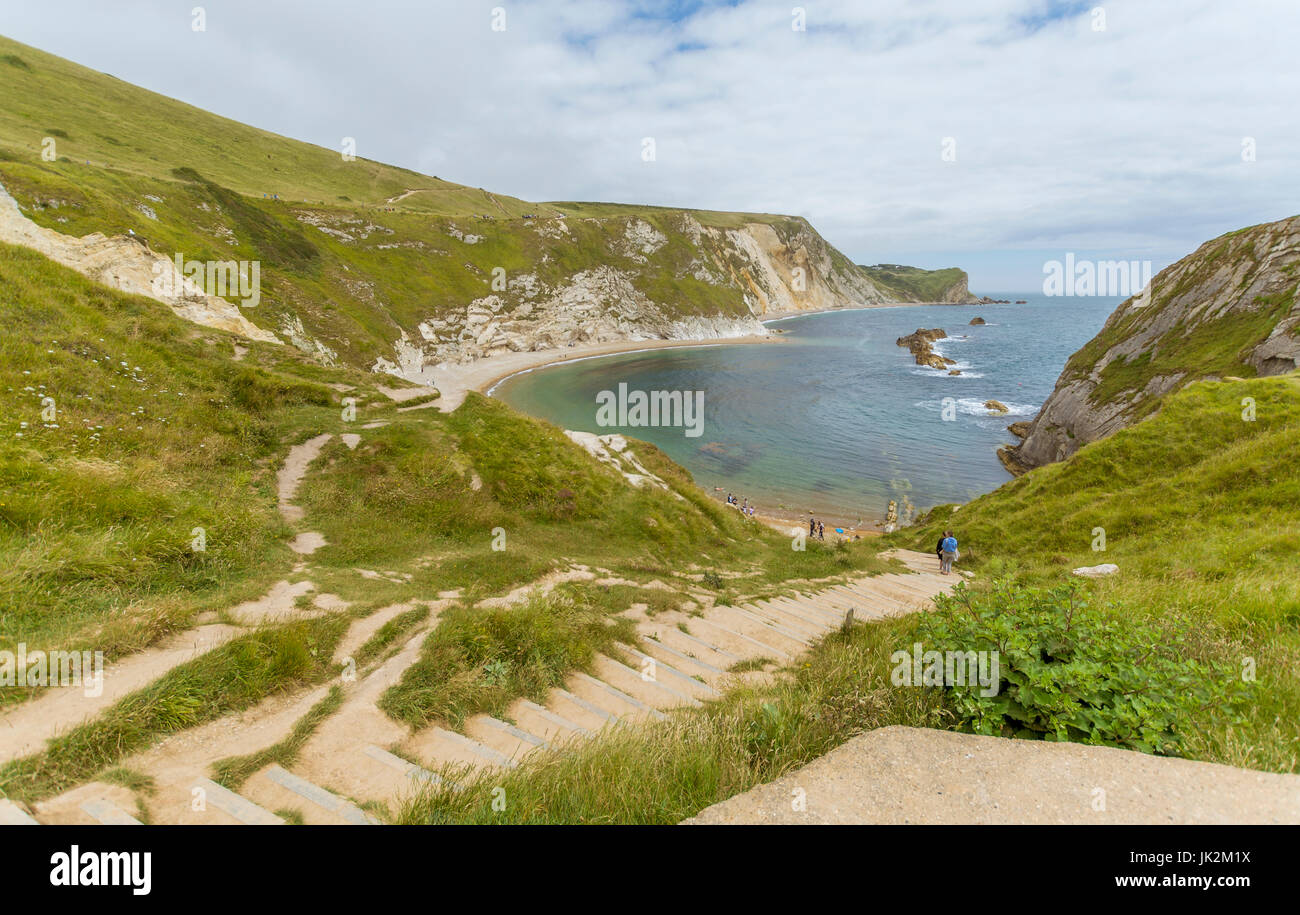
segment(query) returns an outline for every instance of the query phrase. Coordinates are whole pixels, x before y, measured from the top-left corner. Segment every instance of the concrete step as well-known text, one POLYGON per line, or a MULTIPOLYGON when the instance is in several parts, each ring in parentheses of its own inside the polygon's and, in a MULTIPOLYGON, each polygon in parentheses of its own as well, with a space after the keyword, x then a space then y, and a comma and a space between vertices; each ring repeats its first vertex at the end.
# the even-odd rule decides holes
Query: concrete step
POLYGON ((377 825, 380 821, 363 811, 353 803, 277 765, 273 764, 264 771, 264 776, 269 780, 309 803, 333 814, 346 823, 353 825, 377 825))
POLYGON ((802 612, 814 617, 830 628, 836 627, 842 619, 842 613, 837 606, 833 605, 822 594, 813 594, 801 593, 790 599, 797 602, 802 612))
POLYGON ((782 621, 773 619, 758 612, 750 606, 737 606, 729 609, 741 614, 747 619, 756 624, 783 635, 801 648, 807 648, 820 637, 820 633, 807 631, 788 625, 782 621))
POLYGON ((791 657, 800 654, 809 646, 809 641, 787 630, 783 631, 774 624, 768 623, 748 612, 732 607, 714 607, 705 618, 711 623, 718 623, 733 631, 746 636, 760 643, 785 651, 791 657))
POLYGON ((545 740, 516 726, 487 715, 477 715, 465 720, 464 735, 494 750, 509 759, 517 761, 535 750, 545 748, 547 744, 545 740))
POLYGON ((913 595, 896 593, 887 583, 875 585, 877 590, 869 592, 845 590, 833 596, 844 605, 852 605, 858 611, 855 615, 858 619, 869 618, 875 619, 906 613, 922 604, 924 600, 913 595))
POLYGON ((766 601, 756 601, 744 606, 747 611, 769 620, 778 625, 798 634, 808 642, 816 642, 826 633, 828 626, 820 620, 815 623, 805 617, 775 603, 766 601))
POLYGON ((554 688, 548 696, 547 707, 549 711, 580 724, 593 732, 618 721, 618 715, 599 705, 591 702, 564 689, 554 688))
POLYGON ((81 810, 103 825, 142 825, 140 821, 115 804, 105 799, 93 799, 82 802, 79 806, 81 810))
POLYGON ((855 618, 875 613, 883 613, 894 606, 893 602, 874 601, 869 603, 857 595, 844 591, 826 591, 817 597, 818 606, 832 613, 835 617, 838 625, 842 624, 846 612, 852 608, 855 612, 855 618))
MULTIPOLYGON (((627 710, 621 717, 642 714, 658 719, 666 718, 663 712, 603 681, 581 672, 574 672, 569 682, 570 690, 576 694, 591 701, 590 697, 595 694, 610 703, 621 703, 627 710)), ((610 707, 603 702, 604 707, 610 707)))
POLYGON ((447 782, 451 787, 460 788, 456 783, 445 780, 435 773, 429 771, 382 748, 372 744, 368 744, 362 747, 362 753, 370 759, 406 777, 411 783, 417 785, 424 784, 441 785, 447 782))
POLYGON ((250 800, 209 779, 201 778, 195 781, 195 786, 203 790, 206 804, 232 817, 240 823, 248 825, 282 825, 285 821, 280 817, 250 800))
POLYGON ((594 660, 594 668, 601 680, 656 708, 668 708, 681 705, 700 706, 700 700, 686 690, 684 685, 679 686, 671 684, 656 671, 652 674, 642 672, 604 655, 597 655, 594 660))
POLYGON ((643 671, 648 671, 655 679, 661 679, 666 675, 669 679, 667 683, 688 694, 697 697, 717 697, 721 694, 713 687, 664 661, 634 647, 618 642, 618 647, 629 654, 633 658, 635 667, 643 671))
POLYGON ((819 638, 834 626, 827 615, 810 610, 789 598, 779 598, 769 601, 758 601, 753 605, 756 612, 761 611, 770 615, 779 620, 785 620, 791 627, 808 632, 819 638))
POLYGON ((673 664, 684 673, 699 675, 707 680, 724 675, 725 670, 697 657, 693 657, 652 638, 643 637, 638 640, 638 646, 651 656, 673 664))
POLYGON ((823 599, 838 609, 842 620, 843 614, 849 608, 854 609, 856 618, 877 617, 898 612, 902 605, 899 599, 878 592, 857 590, 848 586, 824 592, 823 599))
POLYGON ((917 576, 891 573, 879 576, 871 581, 874 586, 872 590, 905 601, 915 601, 928 600, 934 592, 921 588, 915 580, 917 576))
MULTIPOLYGON (((639 626, 637 631, 643 638, 652 639, 680 653, 707 663, 724 671, 740 660, 741 656, 694 634, 681 631, 675 623, 663 623, 643 624, 639 626)), ((689 619, 683 623, 689 627, 689 619)))
POLYGON ((715 618, 701 617, 692 619, 689 624, 693 631, 698 631, 711 640, 716 640, 745 659, 763 656, 778 660, 790 660, 793 656, 784 649, 758 640, 743 633, 715 618))
POLYGON ((551 744, 564 741, 574 736, 588 736, 591 732, 580 724, 531 701, 526 699, 521 699, 512 704, 507 710, 507 714, 517 722, 521 728, 551 744))
POLYGON ((512 768, 517 764, 507 756, 477 741, 455 732, 437 727, 428 727, 419 732, 409 740, 407 746, 419 758, 433 761, 440 765, 468 765, 474 767, 501 767, 512 768))
POLYGON ((5 799, 0 799, 0 826, 23 825, 39 825, 38 821, 11 800, 5 799))

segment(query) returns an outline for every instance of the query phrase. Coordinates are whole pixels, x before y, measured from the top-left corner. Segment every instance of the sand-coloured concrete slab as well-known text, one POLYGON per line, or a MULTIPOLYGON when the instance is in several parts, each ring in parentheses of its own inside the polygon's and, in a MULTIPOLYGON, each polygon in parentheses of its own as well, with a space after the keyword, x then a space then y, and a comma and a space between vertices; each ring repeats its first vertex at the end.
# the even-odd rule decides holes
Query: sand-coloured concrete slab
POLYGON ((1154 756, 1116 748, 989 737, 893 725, 860 735, 815 761, 779 779, 707 808, 686 823, 728 824, 1300 824, 1300 776, 1260 772, 1204 762, 1154 756))

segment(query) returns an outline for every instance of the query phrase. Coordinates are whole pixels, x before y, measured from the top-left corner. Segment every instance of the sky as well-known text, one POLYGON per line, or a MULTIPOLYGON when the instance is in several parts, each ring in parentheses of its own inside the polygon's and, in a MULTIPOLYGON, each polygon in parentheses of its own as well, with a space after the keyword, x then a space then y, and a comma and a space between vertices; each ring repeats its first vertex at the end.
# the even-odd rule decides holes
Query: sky
POLYGON ((215 0, 47 0, 0 4, 0 33, 235 120, 333 149, 354 137, 358 155, 531 200, 596 200, 801 215, 855 262, 965 268, 976 293, 1039 289, 1048 261, 1076 258, 1150 260, 1156 270, 1227 231, 1300 213, 1300 3, 1295 0, 780 0, 215 0), (203 8, 204 30, 194 31, 196 6, 203 8))

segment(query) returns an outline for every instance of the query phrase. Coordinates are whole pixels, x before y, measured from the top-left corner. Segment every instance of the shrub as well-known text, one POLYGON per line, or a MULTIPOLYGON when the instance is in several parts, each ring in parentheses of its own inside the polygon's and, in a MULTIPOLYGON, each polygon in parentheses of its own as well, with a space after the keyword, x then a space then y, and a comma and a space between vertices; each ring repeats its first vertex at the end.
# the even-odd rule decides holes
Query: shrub
POLYGON ((997 652, 999 683, 995 696, 978 684, 945 684, 945 699, 958 718, 957 728, 976 733, 1119 746, 1162 755, 1182 755, 1185 736, 1207 716, 1234 715, 1248 688, 1227 664, 1197 661, 1180 653, 1178 642, 1186 628, 1172 622, 1166 629, 1090 608, 1079 582, 1045 590, 998 582, 987 592, 973 593, 960 584, 953 594, 937 598, 939 610, 922 620, 917 635, 926 650, 997 652))

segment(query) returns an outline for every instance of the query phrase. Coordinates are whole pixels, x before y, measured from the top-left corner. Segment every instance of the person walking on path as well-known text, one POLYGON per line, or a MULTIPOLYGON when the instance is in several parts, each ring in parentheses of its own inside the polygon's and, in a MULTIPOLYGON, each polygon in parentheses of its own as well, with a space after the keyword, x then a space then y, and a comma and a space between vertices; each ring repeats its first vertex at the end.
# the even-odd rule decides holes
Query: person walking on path
POLYGON ((825 531, 824 522, 818 522, 818 539, 824 542, 825 536, 825 531))
POLYGON ((951 574, 952 564, 958 557, 958 543, 952 531, 946 530, 940 545, 941 574, 947 575, 951 574))
POLYGON ((816 521, 814 518, 810 518, 809 527, 809 538, 814 538, 816 534, 816 521))
POLYGON ((940 570, 942 571, 943 565, 943 545, 945 537, 942 534, 936 543, 935 554, 940 566, 940 570))

